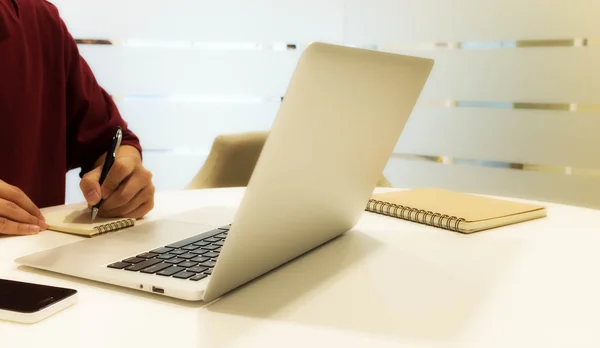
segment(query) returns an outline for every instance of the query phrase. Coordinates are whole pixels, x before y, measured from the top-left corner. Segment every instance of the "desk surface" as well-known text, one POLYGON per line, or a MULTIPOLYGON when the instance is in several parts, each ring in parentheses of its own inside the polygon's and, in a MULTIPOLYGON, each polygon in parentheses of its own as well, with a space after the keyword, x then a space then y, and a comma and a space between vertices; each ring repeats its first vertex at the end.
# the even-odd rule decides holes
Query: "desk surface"
MULTIPOLYGON (((600 347, 600 283, 598 269, 600 265, 600 211, 549 204, 548 218, 470 235, 465 235, 366 213, 354 230, 207 306, 202 303, 191 303, 15 266, 13 260, 19 256, 76 241, 79 237, 51 232, 29 237, 0 238, 0 277, 77 288, 80 292, 79 304, 34 326, 0 322, 0 346, 8 348, 54 346, 65 348, 78 347, 306 347, 312 344, 345 347, 589 347, 600 347)), ((149 217, 154 219, 194 207, 214 206, 235 208, 244 193, 242 189, 171 192, 158 194, 156 207, 149 217)))

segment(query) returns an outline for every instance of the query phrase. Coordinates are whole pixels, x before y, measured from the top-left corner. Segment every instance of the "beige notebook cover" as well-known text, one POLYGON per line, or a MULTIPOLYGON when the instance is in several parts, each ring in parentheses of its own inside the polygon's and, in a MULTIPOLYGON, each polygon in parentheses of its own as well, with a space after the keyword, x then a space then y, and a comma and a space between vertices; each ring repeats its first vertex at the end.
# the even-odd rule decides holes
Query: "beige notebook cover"
POLYGON ((90 210, 86 209, 79 210, 67 209, 66 208, 52 211, 44 214, 45 218, 50 230, 83 236, 92 237, 97 235, 127 228, 135 225, 135 219, 118 219, 97 217, 92 224, 91 219, 90 210))
POLYGON ((373 194, 367 205, 366 210, 372 212, 412 221, 463 233, 470 233, 544 217, 547 215, 546 207, 542 206, 509 201, 435 188, 421 188, 410 190, 373 194))

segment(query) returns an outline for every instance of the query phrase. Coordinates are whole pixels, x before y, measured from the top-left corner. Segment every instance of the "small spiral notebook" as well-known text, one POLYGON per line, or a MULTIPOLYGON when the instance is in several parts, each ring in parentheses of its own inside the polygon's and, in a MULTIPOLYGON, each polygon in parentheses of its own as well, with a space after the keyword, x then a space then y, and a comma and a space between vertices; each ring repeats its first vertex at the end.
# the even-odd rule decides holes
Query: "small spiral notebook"
POLYGON ((547 213, 546 207, 538 205, 528 204, 435 188, 419 188, 408 190, 373 194, 366 207, 367 211, 458 232, 466 234, 540 218, 546 217, 547 213))
POLYGON ((89 209, 69 209, 65 208, 49 212, 44 214, 46 221, 49 226, 49 230, 83 236, 90 237, 131 227, 135 225, 135 219, 119 218, 118 219, 97 217, 92 224, 89 209))

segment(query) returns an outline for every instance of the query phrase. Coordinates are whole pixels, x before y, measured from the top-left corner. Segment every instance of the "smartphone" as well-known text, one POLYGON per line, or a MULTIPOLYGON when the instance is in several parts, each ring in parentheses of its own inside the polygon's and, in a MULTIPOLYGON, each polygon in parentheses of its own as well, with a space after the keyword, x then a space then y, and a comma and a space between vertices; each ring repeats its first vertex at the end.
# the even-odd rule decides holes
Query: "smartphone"
POLYGON ((38 284, 21 282, 12 280, 0 279, 0 320, 12 321, 21 323, 32 324, 40 321, 74 304, 77 298, 77 291, 73 289, 64 288, 38 284))

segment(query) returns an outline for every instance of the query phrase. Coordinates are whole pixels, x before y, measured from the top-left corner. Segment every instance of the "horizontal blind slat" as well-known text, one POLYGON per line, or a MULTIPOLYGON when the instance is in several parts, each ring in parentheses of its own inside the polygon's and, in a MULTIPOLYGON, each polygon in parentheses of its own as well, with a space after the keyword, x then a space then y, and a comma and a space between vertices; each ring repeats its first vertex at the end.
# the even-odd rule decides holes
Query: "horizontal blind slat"
MULTIPOLYGON (((181 95, 244 95, 276 97, 284 94, 302 51, 245 51, 148 48, 133 47, 87 46, 81 48, 81 53, 91 66, 99 81, 108 91, 114 94, 181 95)), ((455 99, 453 100, 511 102, 516 101, 556 103, 600 103, 600 67, 596 62, 600 61, 600 48, 528 48, 530 49, 476 50, 395 51, 404 54, 435 59, 435 66, 420 98, 427 100, 455 99)))
POLYGON ((466 192, 488 194, 509 197, 539 200, 590 207, 600 209, 600 181, 596 178, 572 176, 541 172, 457 165, 450 165, 424 161, 416 161, 397 158, 391 158, 384 173, 394 186, 406 188, 427 187, 438 187, 466 192))
POLYGON ((456 157, 472 160, 480 160, 527 164, 565 166, 585 168, 600 168, 600 157, 598 153, 600 146, 600 139, 597 135, 600 124, 600 113, 588 112, 572 112, 529 110, 515 110, 464 108, 441 108, 416 107, 401 136, 395 151, 401 153, 411 153, 423 155, 456 157))
POLYGON ((281 97, 286 89, 298 59, 301 53, 296 51, 236 51, 232 52, 221 51, 188 50, 130 47, 90 46, 81 48, 81 53, 92 69, 100 84, 111 94, 120 95, 217 96, 262 96, 281 97))
POLYGON ((467 50, 434 50, 406 51, 401 53, 435 59, 435 65, 431 75, 421 95, 422 99, 449 99, 479 101, 492 101, 511 102, 515 101, 569 103, 600 103, 600 64, 600 48, 529 48, 523 49, 467 50))

